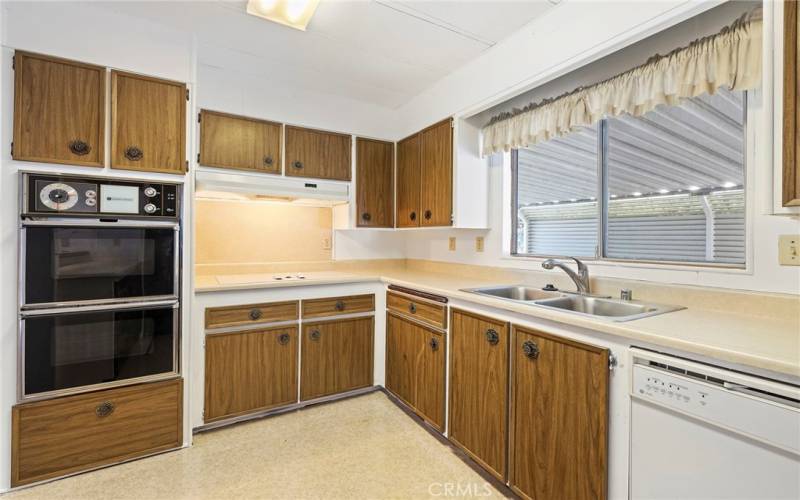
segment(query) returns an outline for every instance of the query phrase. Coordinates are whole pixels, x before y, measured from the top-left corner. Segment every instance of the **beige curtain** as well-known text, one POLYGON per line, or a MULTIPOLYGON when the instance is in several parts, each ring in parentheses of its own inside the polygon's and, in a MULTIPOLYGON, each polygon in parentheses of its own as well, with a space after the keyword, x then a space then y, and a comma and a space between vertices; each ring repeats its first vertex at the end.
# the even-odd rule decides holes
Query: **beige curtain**
POLYGON ((745 90, 759 87, 761 80, 761 49, 762 29, 761 8, 745 15, 719 33, 696 41, 686 47, 678 49, 664 56, 656 56, 643 65, 592 86, 578 89, 560 97, 495 117, 482 131, 484 155, 528 146, 566 134, 581 127, 591 125, 606 116, 616 116, 624 113, 639 116, 662 104, 673 105, 684 99, 707 93, 712 94, 723 85, 732 90, 745 90))

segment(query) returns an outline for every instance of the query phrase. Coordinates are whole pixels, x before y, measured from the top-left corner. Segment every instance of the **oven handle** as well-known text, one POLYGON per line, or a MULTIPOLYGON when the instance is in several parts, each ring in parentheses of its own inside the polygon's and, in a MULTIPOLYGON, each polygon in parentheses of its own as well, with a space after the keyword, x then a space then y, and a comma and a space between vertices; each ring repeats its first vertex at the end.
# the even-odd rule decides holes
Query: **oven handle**
POLYGON ((122 304, 111 304, 87 306, 82 306, 29 310, 20 311, 20 318, 24 319, 32 317, 66 314, 112 311, 137 310, 143 310, 161 308, 168 306, 174 309, 179 308, 180 304, 179 300, 170 299, 172 300, 152 301, 148 302, 144 301, 122 304))
POLYGON ((29 226, 50 227, 110 227, 133 228, 172 228, 177 231, 181 227, 178 222, 167 221, 120 219, 109 220, 93 219, 54 219, 22 219, 21 224, 22 228, 29 226))

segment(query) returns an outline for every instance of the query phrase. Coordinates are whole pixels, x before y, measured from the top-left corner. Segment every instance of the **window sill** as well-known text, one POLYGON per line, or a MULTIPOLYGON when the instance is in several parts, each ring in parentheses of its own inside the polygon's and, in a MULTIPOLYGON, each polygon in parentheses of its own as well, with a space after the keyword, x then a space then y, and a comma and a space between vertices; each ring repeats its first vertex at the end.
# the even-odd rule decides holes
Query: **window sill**
MULTIPOLYGON (((713 266, 698 264, 660 263, 656 262, 630 261, 607 259, 600 259, 580 258, 583 262, 596 268, 619 269, 647 269, 669 271, 677 271, 703 273, 714 273, 736 275, 753 275, 752 270, 747 267, 732 267, 723 265, 713 266)), ((551 257, 515 256, 510 254, 505 254, 500 258, 505 261, 513 262, 540 263, 551 257)), ((569 257, 557 257, 557 259, 565 260, 569 257)))

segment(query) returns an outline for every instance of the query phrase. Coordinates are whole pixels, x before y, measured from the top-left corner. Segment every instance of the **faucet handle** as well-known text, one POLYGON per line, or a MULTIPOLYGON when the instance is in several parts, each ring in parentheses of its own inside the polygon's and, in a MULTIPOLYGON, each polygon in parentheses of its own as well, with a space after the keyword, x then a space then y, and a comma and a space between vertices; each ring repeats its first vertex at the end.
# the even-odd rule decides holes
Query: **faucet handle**
POLYGON ((578 270, 578 272, 583 274, 584 273, 588 272, 588 266, 576 257, 569 257, 576 262, 578 270))

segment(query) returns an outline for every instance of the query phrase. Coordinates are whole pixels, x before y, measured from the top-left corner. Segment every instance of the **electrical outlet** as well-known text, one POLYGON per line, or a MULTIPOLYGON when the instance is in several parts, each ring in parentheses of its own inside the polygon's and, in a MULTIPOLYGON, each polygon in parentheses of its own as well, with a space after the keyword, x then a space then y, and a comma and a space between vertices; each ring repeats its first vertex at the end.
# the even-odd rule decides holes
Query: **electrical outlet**
POLYGON ((484 250, 484 237, 482 236, 477 236, 475 239, 475 248, 476 252, 483 252, 484 250))
POLYGON ((331 238, 327 237, 323 237, 322 242, 322 249, 325 250, 330 250, 331 248, 331 238))
POLYGON ((449 237, 449 250, 451 251, 455 251, 456 249, 456 237, 449 237))
POLYGON ((800 235, 779 235, 779 264, 781 265, 800 266, 800 235))

